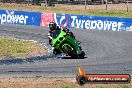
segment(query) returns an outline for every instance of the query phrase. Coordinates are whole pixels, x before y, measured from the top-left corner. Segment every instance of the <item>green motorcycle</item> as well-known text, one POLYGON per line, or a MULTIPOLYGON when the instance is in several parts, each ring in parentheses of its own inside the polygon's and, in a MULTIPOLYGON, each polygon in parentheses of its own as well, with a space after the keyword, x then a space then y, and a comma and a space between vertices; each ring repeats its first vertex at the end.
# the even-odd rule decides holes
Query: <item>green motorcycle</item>
POLYGON ((81 48, 80 44, 79 43, 76 39, 69 35, 65 32, 62 30, 55 30, 52 34, 52 38, 53 38, 51 42, 51 46, 55 48, 58 52, 65 53, 67 55, 72 57, 73 58, 84 58, 85 54, 85 53, 81 48))

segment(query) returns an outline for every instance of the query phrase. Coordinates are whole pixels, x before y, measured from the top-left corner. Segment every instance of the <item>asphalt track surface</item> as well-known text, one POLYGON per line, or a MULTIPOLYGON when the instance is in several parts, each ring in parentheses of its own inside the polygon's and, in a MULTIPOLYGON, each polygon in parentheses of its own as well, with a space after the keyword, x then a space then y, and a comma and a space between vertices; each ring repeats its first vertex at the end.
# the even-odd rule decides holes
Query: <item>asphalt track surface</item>
MULTIPOLYGON (((118 74, 122 73, 131 74, 132 76, 132 32, 118 32, 108 31, 88 30, 72 29, 71 31, 73 32, 78 40, 81 41, 81 45, 87 56, 83 59, 74 59, 66 57, 59 56, 55 56, 51 54, 47 55, 34 57, 30 58, 22 59, 13 60, 12 58, 8 58, 8 60, 1 60, 0 63, 0 76, 36 76, 61 77, 71 77, 76 76, 76 71, 79 66, 84 67, 82 68, 86 69, 87 73, 109 73, 118 74)), ((37 42, 42 43, 51 49, 51 48, 48 44, 48 37, 47 39, 48 28, 46 27, 27 26, 13 25, 0 25, 0 36, 5 36, 14 37, 19 39, 32 40, 39 41, 37 42)))

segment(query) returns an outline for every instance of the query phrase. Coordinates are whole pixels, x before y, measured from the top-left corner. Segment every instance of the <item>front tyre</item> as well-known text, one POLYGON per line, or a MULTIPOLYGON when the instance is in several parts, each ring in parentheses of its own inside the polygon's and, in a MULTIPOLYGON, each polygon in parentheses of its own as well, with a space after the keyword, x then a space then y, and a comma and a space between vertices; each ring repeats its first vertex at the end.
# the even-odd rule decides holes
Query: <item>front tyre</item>
POLYGON ((77 57, 72 47, 68 45, 64 45, 64 47, 63 48, 65 53, 73 58, 76 58, 77 57))

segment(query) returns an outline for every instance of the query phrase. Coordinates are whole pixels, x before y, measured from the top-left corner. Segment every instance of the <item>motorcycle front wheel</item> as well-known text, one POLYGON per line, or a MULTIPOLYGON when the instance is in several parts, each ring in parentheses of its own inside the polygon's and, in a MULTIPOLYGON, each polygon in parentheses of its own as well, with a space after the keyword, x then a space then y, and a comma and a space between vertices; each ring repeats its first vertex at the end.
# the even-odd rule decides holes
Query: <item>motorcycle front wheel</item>
POLYGON ((65 53, 72 57, 72 58, 76 58, 77 56, 74 51, 72 47, 68 45, 64 45, 63 50, 64 48, 65 53))

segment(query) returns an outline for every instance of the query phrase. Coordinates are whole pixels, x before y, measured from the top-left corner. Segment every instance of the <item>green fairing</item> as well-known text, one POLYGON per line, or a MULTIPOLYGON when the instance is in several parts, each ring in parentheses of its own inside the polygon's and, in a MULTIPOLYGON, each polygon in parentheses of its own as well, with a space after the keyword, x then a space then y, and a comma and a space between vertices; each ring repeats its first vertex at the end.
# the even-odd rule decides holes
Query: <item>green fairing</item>
POLYGON ((66 46, 68 49, 70 47, 72 50, 71 54, 72 53, 74 52, 74 55, 75 57, 82 53, 82 51, 79 45, 77 40, 68 35, 62 30, 55 30, 53 33, 52 38, 53 36, 53 39, 51 43, 52 46, 64 53, 66 53, 65 50, 66 46))

